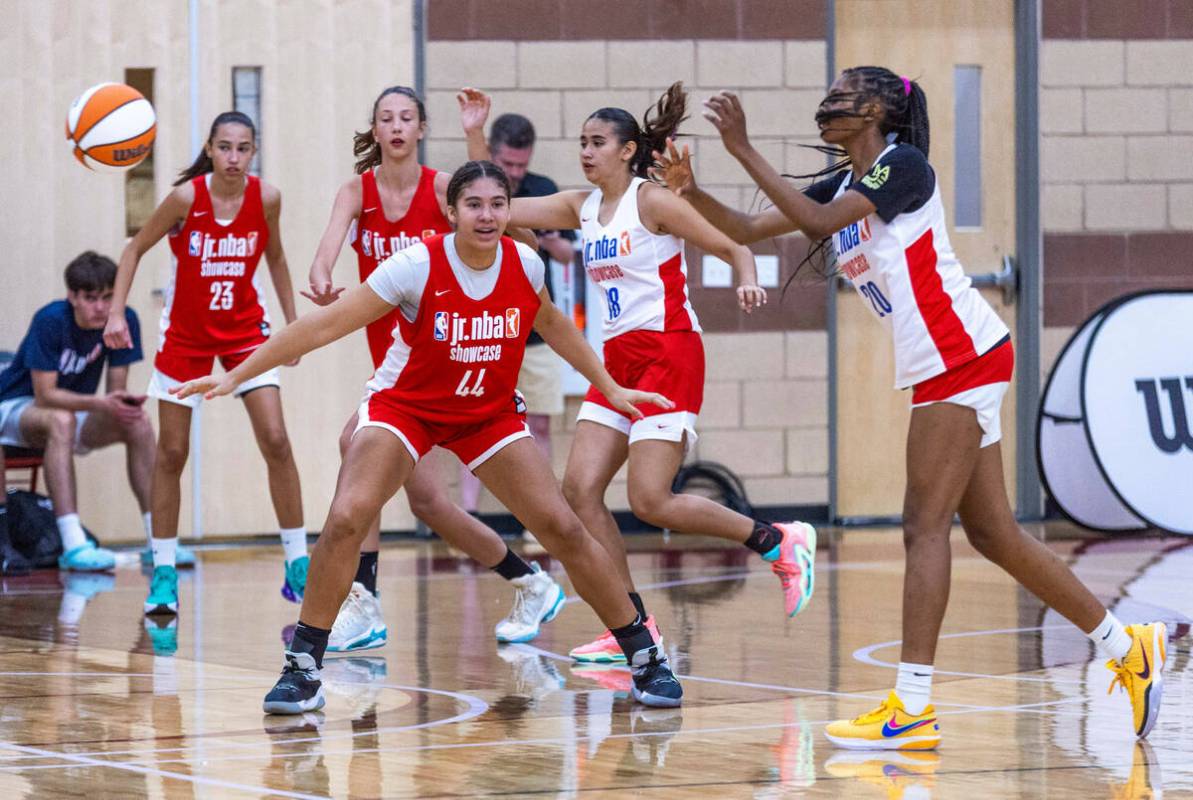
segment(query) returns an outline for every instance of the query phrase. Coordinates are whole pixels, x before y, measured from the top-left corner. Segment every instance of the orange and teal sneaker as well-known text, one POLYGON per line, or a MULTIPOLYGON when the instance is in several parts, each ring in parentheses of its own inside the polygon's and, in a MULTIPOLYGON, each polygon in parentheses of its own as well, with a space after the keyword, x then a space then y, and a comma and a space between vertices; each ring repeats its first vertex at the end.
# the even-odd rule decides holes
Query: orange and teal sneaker
POLYGON ((927 706, 922 714, 914 715, 908 714, 895 692, 891 691, 885 701, 875 709, 850 720, 841 720, 830 723, 825 729, 826 737, 836 746, 847 749, 910 750, 933 750, 940 744, 941 738, 939 722, 933 706, 927 706))
POLYGON ((1127 692, 1131 702, 1133 713, 1133 725, 1137 738, 1146 737, 1154 725, 1160 709, 1162 698, 1162 672, 1166 659, 1166 627, 1164 623, 1157 622, 1148 624, 1130 625, 1125 628, 1132 640, 1131 648, 1121 664, 1112 659, 1105 664, 1115 675, 1108 690, 1112 692, 1116 686, 1127 692))
MULTIPOLYGON (((573 660, 582 663, 615 664, 626 664, 626 659, 616 639, 608 629, 595 640, 572 649, 569 654, 573 660)), ((650 632, 655 643, 661 647, 662 641, 654 616, 650 614, 644 624, 650 632)))
POLYGON ((772 571, 779 577, 785 600, 785 609, 788 617, 794 617, 806 607, 814 592, 814 573, 817 532, 812 525, 797 521, 787 523, 774 523, 774 527, 782 532, 782 541, 762 558, 770 562, 772 571))

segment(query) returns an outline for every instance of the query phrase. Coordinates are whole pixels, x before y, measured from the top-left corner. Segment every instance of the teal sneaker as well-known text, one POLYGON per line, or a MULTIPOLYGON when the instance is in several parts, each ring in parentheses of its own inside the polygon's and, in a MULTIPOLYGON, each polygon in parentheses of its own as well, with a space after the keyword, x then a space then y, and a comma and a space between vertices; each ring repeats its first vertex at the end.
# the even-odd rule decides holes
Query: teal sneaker
POLYGON ((144 628, 149 638, 152 651, 156 656, 172 656, 178 650, 178 617, 163 618, 157 617, 144 617, 144 628))
POLYGON ((58 560, 59 569, 86 572, 92 572, 105 571, 114 569, 116 561, 114 553, 110 550, 99 547, 89 541, 82 545, 62 554, 58 560))
MULTIPOLYGON (((194 551, 180 544, 176 546, 175 568, 188 567, 193 567, 196 561, 196 557, 194 551)), ((149 546, 140 551, 140 561, 143 566, 153 566, 153 559, 152 550, 149 546)))
POLYGON ((281 592, 282 596, 290 602, 301 603, 304 594, 309 564, 309 556, 305 555, 285 564, 285 577, 281 592))
POLYGON ((174 567, 163 565, 155 568, 152 576, 149 595, 144 603, 144 615, 176 615, 178 607, 178 583, 177 572, 174 567))

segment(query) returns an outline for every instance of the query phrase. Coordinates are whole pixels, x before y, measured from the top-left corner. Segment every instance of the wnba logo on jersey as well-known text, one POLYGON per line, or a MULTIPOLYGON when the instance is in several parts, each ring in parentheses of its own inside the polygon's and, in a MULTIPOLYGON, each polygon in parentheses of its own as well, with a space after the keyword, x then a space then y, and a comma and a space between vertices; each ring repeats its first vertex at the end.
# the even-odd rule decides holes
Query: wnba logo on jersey
MULTIPOLYGON (((230 233, 218 238, 203 233, 202 250, 202 260, 208 260, 215 258, 245 258, 252 257, 255 253, 258 237, 255 231, 246 236, 236 236, 230 233)), ((188 245, 193 249, 195 244, 194 233, 188 245)))
POLYGON ((520 309, 516 308, 511 308, 506 310, 505 314, 506 326, 506 336, 509 338, 518 338, 520 327, 520 309))
POLYGON ((446 341, 448 336, 449 314, 444 311, 437 311, 434 316, 433 336, 436 341, 446 341))
POLYGON ((863 218, 838 232, 836 236, 837 255, 842 255, 860 244, 870 240, 871 234, 867 219, 863 218))
POLYGON ((605 236, 585 242, 583 254, 583 259, 586 266, 590 261, 608 259, 620 256, 628 256, 632 252, 629 231, 623 231, 617 238, 605 236))

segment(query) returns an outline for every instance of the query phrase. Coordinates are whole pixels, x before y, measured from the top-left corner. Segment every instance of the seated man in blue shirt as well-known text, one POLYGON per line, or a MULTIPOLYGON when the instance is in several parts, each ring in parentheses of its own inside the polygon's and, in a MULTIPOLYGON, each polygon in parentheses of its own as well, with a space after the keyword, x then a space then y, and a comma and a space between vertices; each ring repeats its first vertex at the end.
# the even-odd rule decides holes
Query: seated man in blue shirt
MULTIPOLYGON (((90 571, 110 570, 116 565, 112 551, 95 546, 86 538, 77 513, 74 455, 120 442, 126 446, 129 480, 150 536, 150 482, 155 454, 154 432, 142 405, 146 395, 127 392, 129 365, 142 359, 138 320, 131 308, 126 312, 133 348, 112 351, 105 347, 102 336, 113 294, 116 266, 109 258, 87 250, 66 267, 67 299, 51 302, 36 313, 12 363, 0 375, 0 445, 44 449, 44 472, 64 550, 59 560, 60 569, 90 571), (105 394, 97 394, 105 361, 108 365, 105 394)), ((0 526, 6 527, 0 514, 0 526)))

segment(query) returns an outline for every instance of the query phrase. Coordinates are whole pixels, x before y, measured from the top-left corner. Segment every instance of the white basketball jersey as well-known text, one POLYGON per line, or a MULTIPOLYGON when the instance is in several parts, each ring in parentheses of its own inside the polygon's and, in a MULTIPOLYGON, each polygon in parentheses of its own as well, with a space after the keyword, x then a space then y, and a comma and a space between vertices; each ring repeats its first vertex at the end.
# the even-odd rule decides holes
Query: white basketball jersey
POLYGON ((633 178, 608 224, 603 225, 597 220, 603 193, 598 189, 590 193, 581 207, 582 255, 587 275, 599 288, 603 312, 603 341, 635 330, 666 331, 701 331, 698 321, 688 296, 686 264, 683 241, 675 236, 654 234, 643 226, 638 212, 638 195, 645 178, 633 178))
MULTIPOLYGON (((1008 328, 974 287, 951 248, 938 181, 929 200, 917 210, 898 214, 888 225, 875 212, 836 233, 832 240, 838 268, 851 282, 868 308, 892 333, 895 358, 895 389, 905 388, 959 366, 983 354, 1009 334, 1008 328)), ((853 175, 849 172, 837 190, 837 197, 849 188, 853 175)), ((878 157, 877 164, 894 148, 890 146, 878 157)))

